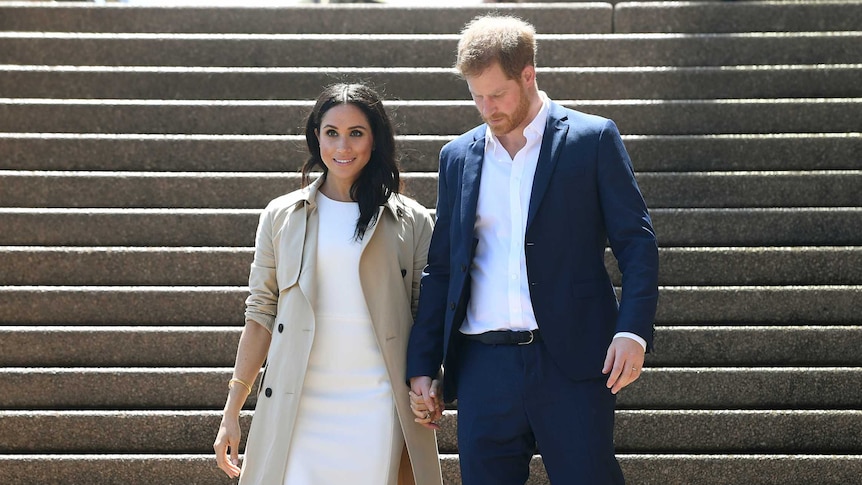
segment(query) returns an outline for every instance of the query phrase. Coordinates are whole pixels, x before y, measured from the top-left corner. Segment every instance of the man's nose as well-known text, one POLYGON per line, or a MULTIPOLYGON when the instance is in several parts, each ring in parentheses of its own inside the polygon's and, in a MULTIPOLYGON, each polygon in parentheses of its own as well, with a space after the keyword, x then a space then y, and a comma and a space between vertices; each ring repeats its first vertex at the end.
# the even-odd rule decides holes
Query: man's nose
POLYGON ((496 110, 494 104, 488 102, 484 102, 481 107, 480 109, 483 116, 487 118, 488 117, 495 113, 496 110))

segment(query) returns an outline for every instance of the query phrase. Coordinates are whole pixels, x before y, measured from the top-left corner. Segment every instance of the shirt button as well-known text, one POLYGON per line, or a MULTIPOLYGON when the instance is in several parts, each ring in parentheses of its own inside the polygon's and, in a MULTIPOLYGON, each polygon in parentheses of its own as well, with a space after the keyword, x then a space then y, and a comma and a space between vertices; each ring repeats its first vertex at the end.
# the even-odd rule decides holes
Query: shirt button
POLYGON ((278 332, 281 333, 282 333, 284 328, 283 324, 279 324, 278 327, 278 332))
POLYGON ((272 389, 270 388, 266 388, 264 394, 265 392, 265 396, 269 398, 272 394, 272 389))

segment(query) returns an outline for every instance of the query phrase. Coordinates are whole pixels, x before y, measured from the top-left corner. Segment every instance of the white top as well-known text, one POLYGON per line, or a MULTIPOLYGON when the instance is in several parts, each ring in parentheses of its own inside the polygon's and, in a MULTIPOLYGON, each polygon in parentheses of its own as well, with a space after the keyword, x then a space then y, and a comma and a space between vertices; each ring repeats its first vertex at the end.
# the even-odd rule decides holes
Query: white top
POLYGON ((354 237, 359 211, 358 203, 335 201, 325 196, 322 192, 318 191, 316 197, 320 222, 318 232, 317 273, 321 275, 338 275, 337 277, 317 278, 317 286, 315 308, 316 315, 327 317, 344 317, 355 318, 365 316, 370 318, 361 288, 359 272, 359 262, 362 246, 354 237))

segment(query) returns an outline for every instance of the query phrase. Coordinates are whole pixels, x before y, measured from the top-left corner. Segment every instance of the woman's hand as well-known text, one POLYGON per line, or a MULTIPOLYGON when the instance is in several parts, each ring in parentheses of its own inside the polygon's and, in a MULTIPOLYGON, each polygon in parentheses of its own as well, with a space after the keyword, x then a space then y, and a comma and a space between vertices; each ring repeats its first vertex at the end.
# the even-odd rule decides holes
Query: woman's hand
MULTIPOLYGON (((413 389, 409 392, 411 403, 411 409, 416 417, 414 421, 428 428, 436 430, 441 428, 437 422, 442 416, 445 406, 439 391, 440 380, 434 379, 427 388, 422 381, 414 382, 413 389)), ((423 380, 428 378, 418 378, 423 380)))
POLYGON ((239 465, 238 452, 240 442, 241 432, 239 422, 239 416, 230 416, 226 413, 223 417, 213 447, 215 451, 218 467, 226 473, 230 478, 235 478, 240 475, 241 469, 239 465))

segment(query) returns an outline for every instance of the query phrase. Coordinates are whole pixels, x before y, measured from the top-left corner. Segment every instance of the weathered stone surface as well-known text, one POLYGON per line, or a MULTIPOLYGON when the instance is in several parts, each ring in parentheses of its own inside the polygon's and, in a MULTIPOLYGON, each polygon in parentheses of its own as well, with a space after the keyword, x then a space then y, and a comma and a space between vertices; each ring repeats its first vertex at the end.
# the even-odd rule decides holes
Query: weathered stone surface
POLYGON ((181 368, 218 367, 231 368, 233 364, 242 327, 242 321, 233 326, 53 326, 45 325, 20 327, 4 325, 0 327, 0 367, 25 367, 35 369, 50 367, 107 368, 121 368, 144 367, 168 369, 181 368))
POLYGON ((858 367, 862 362, 862 356, 857 350, 862 347, 862 328, 858 325, 847 325, 831 326, 827 325, 795 326, 768 325, 762 326, 722 326, 705 325, 701 326, 660 326, 656 329, 654 350, 646 356, 647 366, 724 366, 735 367, 786 366, 845 366, 858 367))
MULTIPOLYGON (((227 248, 221 247, 167 247, 145 248, 123 247, 62 247, 4 246, 0 252, 0 266, 6 270, 0 274, 0 285, 132 285, 168 285, 238 286, 246 284, 253 251, 250 247, 227 248)), ((789 247, 659 248, 660 268, 659 283, 664 286, 815 285, 862 285, 862 247, 789 247)), ((606 265, 616 286, 621 285, 621 278, 612 254, 609 249, 606 253, 606 265)))
MULTIPOLYGON (((324 86, 337 82, 361 80, 375 87, 389 99, 417 100, 469 98, 466 86, 452 68, 232 68, 102 67, 84 68, 75 66, 5 66, 0 71, 0 94, 12 98, 139 99, 261 99, 315 99, 324 86)), ((610 68, 539 68, 537 74, 540 87, 553 99, 711 99, 734 98, 853 97, 862 95, 862 66, 850 65, 674 67, 610 68)))
MULTIPOLYGON (((858 247, 751 247, 697 248, 693 247, 673 248, 660 248, 660 267, 659 282, 663 285, 685 286, 756 285, 768 286, 775 285, 850 285, 862 283, 862 248, 858 247)), ((620 274, 611 253, 606 252, 606 264, 616 285, 622 284, 620 274)))
MULTIPOLYGON (((0 133, 0 167, 4 170, 85 170, 151 171, 270 172, 297 172, 308 156, 303 135, 180 135, 40 133, 0 133)), ((826 170, 859 170, 858 153, 862 151, 862 133, 792 133, 788 134, 623 135, 623 139, 638 172, 655 171, 691 172, 695 171, 826 170)), ((439 150, 456 135, 404 135, 396 138, 404 170, 437 172, 439 150)))
MULTIPOLYGON (((862 473, 862 458, 857 455, 779 455, 757 454, 750 455, 634 454, 619 454, 618 458, 629 483, 640 485, 727 485, 728 477, 744 476, 747 483, 754 485, 773 485, 779 482, 786 485, 847 485, 862 473)), ((212 454, 80 454, 60 455, 40 454, 36 455, 6 455, 0 459, 0 471, 9 482, 21 485, 111 485, 121 481, 125 483, 167 483, 189 485, 217 485, 234 483, 215 468, 212 454)), ((442 454, 441 458, 445 485, 461 485, 457 454, 442 454)), ((526 485, 549 485, 541 458, 536 456, 531 463, 531 477, 526 485)))
MULTIPOLYGON (((56 209, 0 208, 0 226, 10 229, 0 234, 0 245, 97 246, 207 246, 248 247, 252 245, 260 211, 252 209, 56 209)), ((652 209, 651 214, 660 247, 691 246, 717 247, 738 246, 862 246, 862 208, 843 208, 705 209, 652 209)))
MULTIPOLYGON (((302 133, 305 120, 312 106, 310 101, 166 101, 144 100, 115 101, 107 100, 0 100, 0 130, 11 132, 193 134, 277 135, 302 133)), ((862 98, 842 99, 723 100, 621 101, 560 101, 564 105, 580 111, 613 119, 624 134, 657 135, 735 134, 862 132, 862 119, 859 115, 862 98)), ((468 130, 480 123, 478 113, 471 101, 393 101, 388 104, 400 133, 418 135, 454 135, 468 130)))
POLYGON ((637 170, 644 171, 717 171, 740 170, 855 170, 859 168, 858 154, 862 149, 862 133, 831 133, 813 134, 789 133, 785 134, 727 134, 664 136, 624 136, 624 141, 637 170))
MULTIPOLYGON (((221 173, 217 174, 156 172, 54 172, 0 171, 0 207, 107 208, 236 208, 259 209, 275 198, 300 187, 300 175, 293 173, 221 173)), ((681 208, 852 207, 862 205, 862 171, 800 172, 644 173, 638 174, 639 186, 650 208, 681 208)), ((437 196, 437 172, 403 172, 401 178, 404 183, 404 194, 431 208, 435 207, 437 196)))
POLYGON ((860 245, 860 228, 862 224, 862 208, 851 207, 847 208, 813 208, 731 209, 654 209, 651 213, 660 246, 756 246, 774 247, 791 246, 849 246, 860 245))
POLYGON ((227 209, 124 209, 0 209, 0 226, 8 229, 0 234, 0 245, 108 246, 205 246, 252 247, 260 210, 242 209, 231 210, 227 209))
MULTIPOLYGON (((656 409, 854 409, 862 400, 862 369, 855 367, 825 368, 821 367, 717 368, 713 367, 695 368, 647 367, 641 378, 618 396, 618 409, 656 409)), ((223 407, 226 394, 226 384, 232 374, 232 367, 206 368, 171 367, 167 368, 101 368, 74 367, 70 368, 0 368, 0 408, 8 410, 101 410, 218 410, 223 407)), ((246 409, 254 409, 257 387, 246 403, 246 409)), ((138 352, 135 347, 124 345, 128 352, 138 352)))
MULTIPOLYGON (((104 208, 109 207, 140 208, 219 208, 262 209, 273 199, 300 188, 301 176, 297 173, 213 173, 129 172, 16 172, 0 172, 0 207, 104 208)), ((407 172, 400 174, 404 185, 404 194, 417 200, 425 206, 434 207, 437 195, 436 172, 407 172)))
POLYGON ((244 324, 244 301, 248 294, 247 287, 165 287, 161 286, 127 287, 82 287, 11 286, 0 288, 0 322, 7 325, 156 325, 214 325, 237 326, 244 324))
POLYGON ((743 2, 618 2, 614 10, 614 28, 616 32, 682 32, 691 33, 714 32, 776 32, 855 31, 862 25, 862 5, 854 1, 807 1, 794 2, 743 2))
MULTIPOLYGON (((447 67, 454 65, 458 34, 417 35, 397 34, 372 36, 323 34, 293 35, 207 34, 0 33, 0 63, 25 65, 168 66, 304 67, 447 67)), ((631 66, 700 66, 830 64, 854 64, 860 62, 857 53, 862 43, 862 31, 790 34, 774 33, 714 34, 539 34, 537 38, 541 48, 537 62, 540 67, 631 66)))
MULTIPOLYGON (((723 453, 799 453, 853 454, 859 452, 862 444, 859 439, 862 411, 845 410, 821 411, 686 411, 624 411, 616 412, 615 442, 619 453, 692 452, 723 453)), ((4 453, 40 452, 45 453, 90 453, 107 451, 135 453, 204 453, 211 450, 213 436, 221 417, 221 411, 0 411, 0 428, 5 438, 1 448, 4 453)), ((456 452, 456 413, 446 410, 438 436, 438 448, 445 453, 456 452)), ((244 412, 241 417, 242 430, 247 431, 252 413, 244 412)))
MULTIPOLYGON (((243 299, 257 212, 269 198, 295 186, 295 172, 307 156, 300 132, 312 97, 329 80, 364 79, 382 86, 395 115, 410 193, 432 206, 439 147, 479 121, 463 82, 450 75, 458 29, 468 17, 485 8, 521 13, 540 27, 539 84, 555 100, 617 120, 653 215, 660 244, 662 290, 655 343, 641 381, 620 394, 616 437, 627 482, 633 485, 847 485, 862 477, 861 355, 862 213, 859 154, 862 149, 859 62, 862 33, 858 31, 859 2, 711 2, 618 4, 615 28, 684 31, 693 33, 570 35, 610 30, 611 1, 601 4, 492 5, 449 9, 367 7, 272 9, 151 8, 32 2, 0 5, 0 133, 0 207, 0 246, 0 266, 0 326, 0 472, 4 482, 20 484, 231 483, 215 467, 211 449, 242 324, 243 299), (777 32, 702 33, 745 29, 777 32), (97 174, 32 171, 108 171, 97 174), (164 209, 93 209, 114 206, 164 209), (362 34, 375 30, 391 34, 377 37, 362 34), (63 98, 126 98, 67 101, 63 98)), ((439 434, 446 485, 460 484, 453 405, 439 434)), ((534 458, 530 485, 550 483, 539 456, 534 458)), ((255 398, 251 396, 242 422, 246 430, 255 398)))
POLYGON ((280 6, 256 6, 252 8, 211 7, 199 5, 195 7, 133 5, 129 7, 110 3, 106 5, 81 4, 0 5, 0 30, 50 32, 232 33, 291 34, 456 33, 473 17, 489 12, 505 15, 516 15, 530 22, 542 33, 598 33, 611 31, 613 10, 608 3, 541 3, 530 5, 503 4, 448 6, 418 5, 414 6, 373 4, 299 5, 286 3, 280 6))
POLYGON ((723 287, 665 287, 660 289, 661 297, 656 316, 656 322, 661 325, 714 324, 766 325, 770 324, 791 325, 858 324, 862 303, 862 286, 778 286, 723 287))
MULTIPOLYGON (((241 328, 239 323, 235 326, 180 326, 126 327, 46 326, 30 327, 0 326, 0 365, 10 367, 229 367, 233 365, 241 328), (124 346, 116 345, 120 340, 124 346)), ((839 325, 786 326, 778 325, 752 326, 739 325, 661 326, 656 328, 655 347, 646 359, 648 367, 742 367, 785 366, 808 367, 815 366, 860 367, 862 358, 857 350, 862 346, 862 329, 857 325, 839 325)))
MULTIPOLYGON (((82 287, 9 286, 0 288, 0 322, 9 325, 229 325, 241 325, 244 321, 244 301, 248 294, 246 287, 82 287)), ((862 286, 726 286, 722 287, 662 287, 656 322, 660 325, 799 325, 858 324, 862 303, 859 297, 862 286)))

